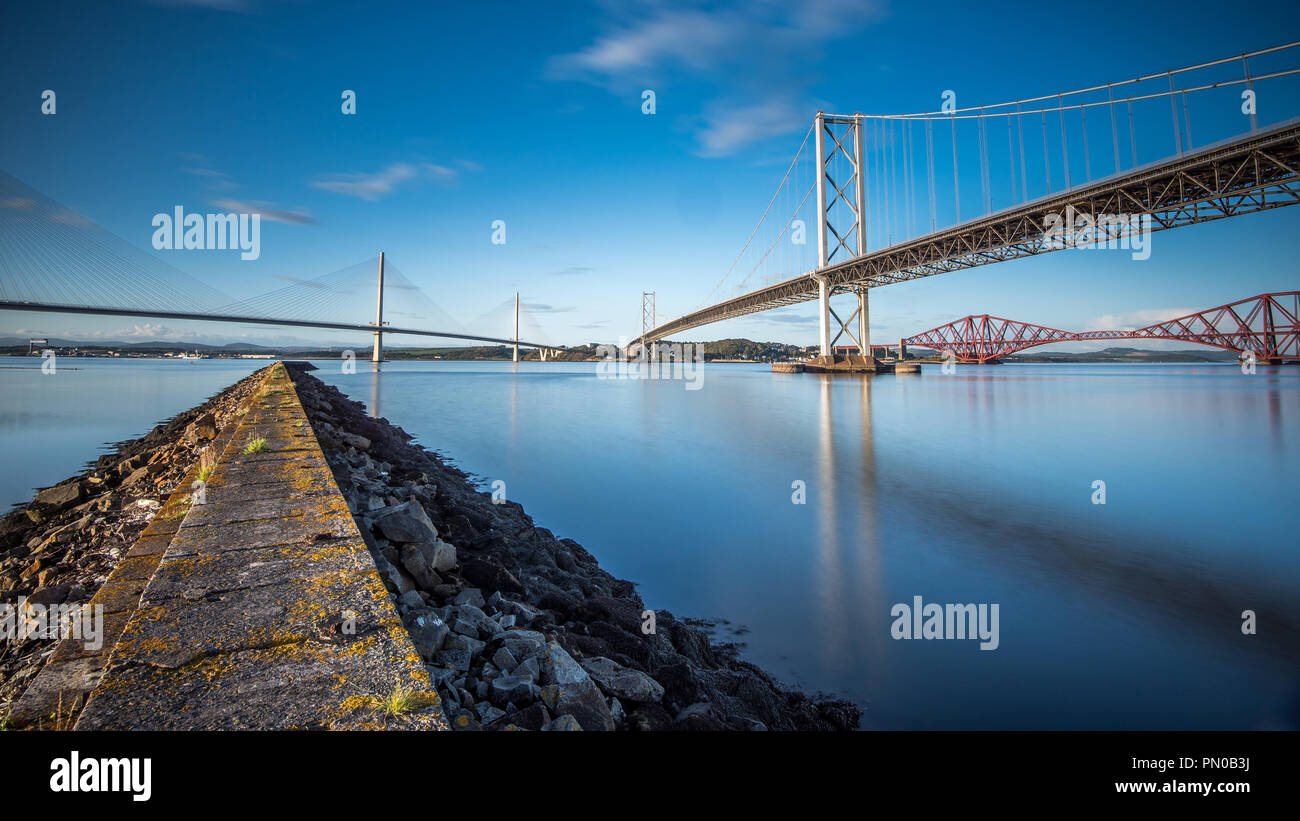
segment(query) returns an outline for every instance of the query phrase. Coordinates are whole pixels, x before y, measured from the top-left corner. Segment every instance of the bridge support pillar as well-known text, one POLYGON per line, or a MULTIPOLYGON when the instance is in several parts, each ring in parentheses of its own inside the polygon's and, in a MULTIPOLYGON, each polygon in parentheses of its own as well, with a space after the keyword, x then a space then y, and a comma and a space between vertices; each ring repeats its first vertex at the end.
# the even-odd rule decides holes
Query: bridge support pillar
POLYGON ((833 355, 830 332, 830 315, 829 294, 830 290, 828 281, 825 276, 817 277, 819 297, 819 337, 820 355, 826 357, 833 355))
POLYGON ((381 250, 379 262, 377 301, 377 310, 374 335, 372 358, 372 362, 377 364, 383 362, 382 333, 383 320, 382 315, 384 288, 384 254, 381 250))
POLYGON ((900 339, 898 347, 898 361, 903 362, 906 357, 906 346, 904 340, 900 339))
POLYGON ((869 305, 868 289, 861 286, 858 290, 858 314, 859 336, 858 342, 859 352, 864 356, 871 357, 871 350, 869 336, 870 327, 868 311, 869 305))

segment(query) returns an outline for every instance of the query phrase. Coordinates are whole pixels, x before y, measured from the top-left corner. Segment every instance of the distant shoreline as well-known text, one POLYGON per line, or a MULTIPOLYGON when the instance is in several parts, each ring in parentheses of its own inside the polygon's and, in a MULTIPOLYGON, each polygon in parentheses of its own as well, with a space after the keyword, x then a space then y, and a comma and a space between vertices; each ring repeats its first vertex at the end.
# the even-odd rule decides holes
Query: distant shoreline
MULTIPOLYGON (((1239 360, 1230 352, 1224 351, 1225 357, 1211 358, 1183 352, 1161 352, 1135 349, 1129 356, 1099 354, 1048 354, 1023 357, 1014 355, 1004 358, 1003 364, 1174 364, 1235 365, 1239 360)), ((266 355, 208 355, 187 357, 136 353, 118 356, 101 354, 59 353, 59 359, 110 359, 115 360, 264 362, 292 359, 324 360, 339 359, 338 355, 324 356, 311 353, 286 352, 266 355)), ((466 363, 499 362, 510 363, 512 359, 499 357, 451 358, 436 356, 388 356, 384 362, 417 362, 466 363)), ((798 362, 803 360, 706 359, 706 364, 769 364, 773 362, 798 362)), ((42 357, 35 355, 0 353, 0 358, 41 361, 42 357)), ((908 359, 919 364, 940 364, 944 361, 936 355, 908 359)), ((556 360, 565 363, 599 362, 599 359, 556 360)), ((17 365, 0 364, 0 369, 21 370, 27 368, 17 365)), ((358 357, 358 362, 369 362, 369 358, 358 357)), ((520 362, 539 362, 535 358, 520 362)), ((974 363, 957 363, 966 366, 974 363)))

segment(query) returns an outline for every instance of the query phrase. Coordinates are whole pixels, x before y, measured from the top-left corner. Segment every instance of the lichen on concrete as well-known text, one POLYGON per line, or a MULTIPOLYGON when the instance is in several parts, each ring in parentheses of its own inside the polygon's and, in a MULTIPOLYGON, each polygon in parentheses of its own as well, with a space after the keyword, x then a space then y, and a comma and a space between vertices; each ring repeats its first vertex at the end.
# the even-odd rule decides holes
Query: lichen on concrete
MULTIPOLYGON (((448 728, 440 700, 396 611, 310 427, 284 365, 273 365, 225 447, 206 489, 206 502, 189 506, 144 589, 100 681, 80 714, 77 729, 312 729, 448 728), (410 691, 409 710, 390 716, 381 705, 391 693, 410 691), (244 454, 246 443, 265 438, 267 450, 244 454)), ((129 570, 136 577, 144 570, 141 564, 129 570)))

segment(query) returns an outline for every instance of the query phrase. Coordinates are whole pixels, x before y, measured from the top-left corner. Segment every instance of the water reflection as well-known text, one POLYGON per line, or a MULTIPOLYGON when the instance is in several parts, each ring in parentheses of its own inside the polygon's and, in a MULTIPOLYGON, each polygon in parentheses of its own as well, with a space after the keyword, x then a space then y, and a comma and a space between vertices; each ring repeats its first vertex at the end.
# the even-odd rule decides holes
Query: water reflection
POLYGON ((832 412, 832 389, 834 378, 831 374, 817 374, 820 382, 818 480, 815 492, 818 515, 817 576, 816 600, 820 611, 821 662, 824 667, 832 667, 845 657, 847 633, 856 625, 847 616, 845 601, 845 579, 839 536, 838 497, 843 486, 846 491, 851 482, 841 483, 837 469, 832 412))
POLYGON ((1268 378, 1268 390, 1267 394, 1269 411, 1270 429, 1273 447, 1278 454, 1284 453, 1284 446, 1282 416, 1282 392, 1283 384, 1281 379, 1275 374, 1270 374, 1268 378))
MULTIPOLYGON (((882 504, 877 484, 871 400, 873 378, 869 375, 819 374, 818 483, 813 502, 817 508, 817 600, 819 611, 822 665, 831 670, 848 671, 856 667, 863 656, 876 660, 884 656, 883 632, 862 629, 863 622, 888 611, 879 544, 877 516, 882 504), (836 447, 839 436, 858 441, 858 447, 836 447), (837 396, 842 417, 838 426, 835 414, 837 396)), ((884 671, 873 667, 873 675, 884 671)))
MULTIPOLYGON (((875 376, 861 376, 859 380, 859 408, 858 421, 861 446, 859 493, 854 496, 857 516, 857 549, 860 604, 857 609, 864 614, 886 614, 890 606, 886 592, 878 528, 878 515, 885 507, 877 481, 871 397, 875 376)), ((869 672, 871 678, 877 680, 890 674, 891 668, 883 663, 885 659, 885 632, 878 630, 859 631, 866 639, 865 656, 875 662, 869 672)))
POLYGON ((372 362, 372 370, 370 392, 370 400, 369 415, 373 418, 380 418, 381 372, 381 363, 372 362))

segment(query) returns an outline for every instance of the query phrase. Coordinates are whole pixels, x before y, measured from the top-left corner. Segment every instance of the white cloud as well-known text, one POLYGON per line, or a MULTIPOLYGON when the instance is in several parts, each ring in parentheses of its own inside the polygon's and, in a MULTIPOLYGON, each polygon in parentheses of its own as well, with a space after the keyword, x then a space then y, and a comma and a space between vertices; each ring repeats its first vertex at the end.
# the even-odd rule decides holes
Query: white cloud
POLYGON ((375 201, 389 194, 402 183, 415 181, 421 178, 429 178, 444 182, 451 182, 459 175, 455 169, 431 163, 410 163, 401 162, 391 164, 382 170, 374 173, 358 172, 334 175, 311 183, 315 188, 356 197, 369 201, 375 201))
POLYGON ((714 157, 728 155, 749 143, 804 127, 802 120, 804 113, 789 100, 778 99, 740 107, 718 107, 704 117, 704 124, 698 133, 699 151, 704 156, 714 157))
POLYGON ((528 311, 539 313, 565 313, 577 310, 575 306, 557 306, 541 303, 523 303, 522 308, 528 311))
POLYGON ((709 12, 693 9, 661 8, 650 18, 617 28, 578 52, 553 58, 550 69, 557 77, 590 76, 608 76, 652 68, 663 60, 678 60, 697 68, 709 67, 731 46, 743 22, 734 11, 709 12))
POLYGON ((1067 330, 1133 330, 1195 313, 1201 309, 1187 308, 1162 308, 1160 309, 1147 309, 1119 314, 1107 314, 1088 320, 1087 327, 1067 330))
POLYGON ((682 0, 650 0, 622 10, 615 19, 606 20, 605 31, 582 49, 553 57, 548 66, 549 79, 587 81, 623 95, 682 76, 705 81, 721 90, 707 105, 696 134, 701 153, 707 156, 727 155, 756 140, 806 128, 814 106, 807 98, 808 73, 832 42, 850 36, 885 16, 885 0, 803 0, 799 2, 733 2, 705 10, 682 0), (764 118, 749 124, 723 115, 750 112, 764 118))
POLYGON ((258 213, 263 220, 293 224, 314 224, 317 222, 306 209, 287 210, 274 208, 271 203, 259 201, 254 202, 228 199, 215 199, 211 204, 218 208, 231 212, 240 213, 258 213))
POLYGON ((92 341, 99 340, 116 341, 164 339, 174 341, 196 341, 202 336, 195 331, 178 329, 164 325, 146 322, 109 330, 66 330, 57 336, 65 337, 70 339, 92 341))

